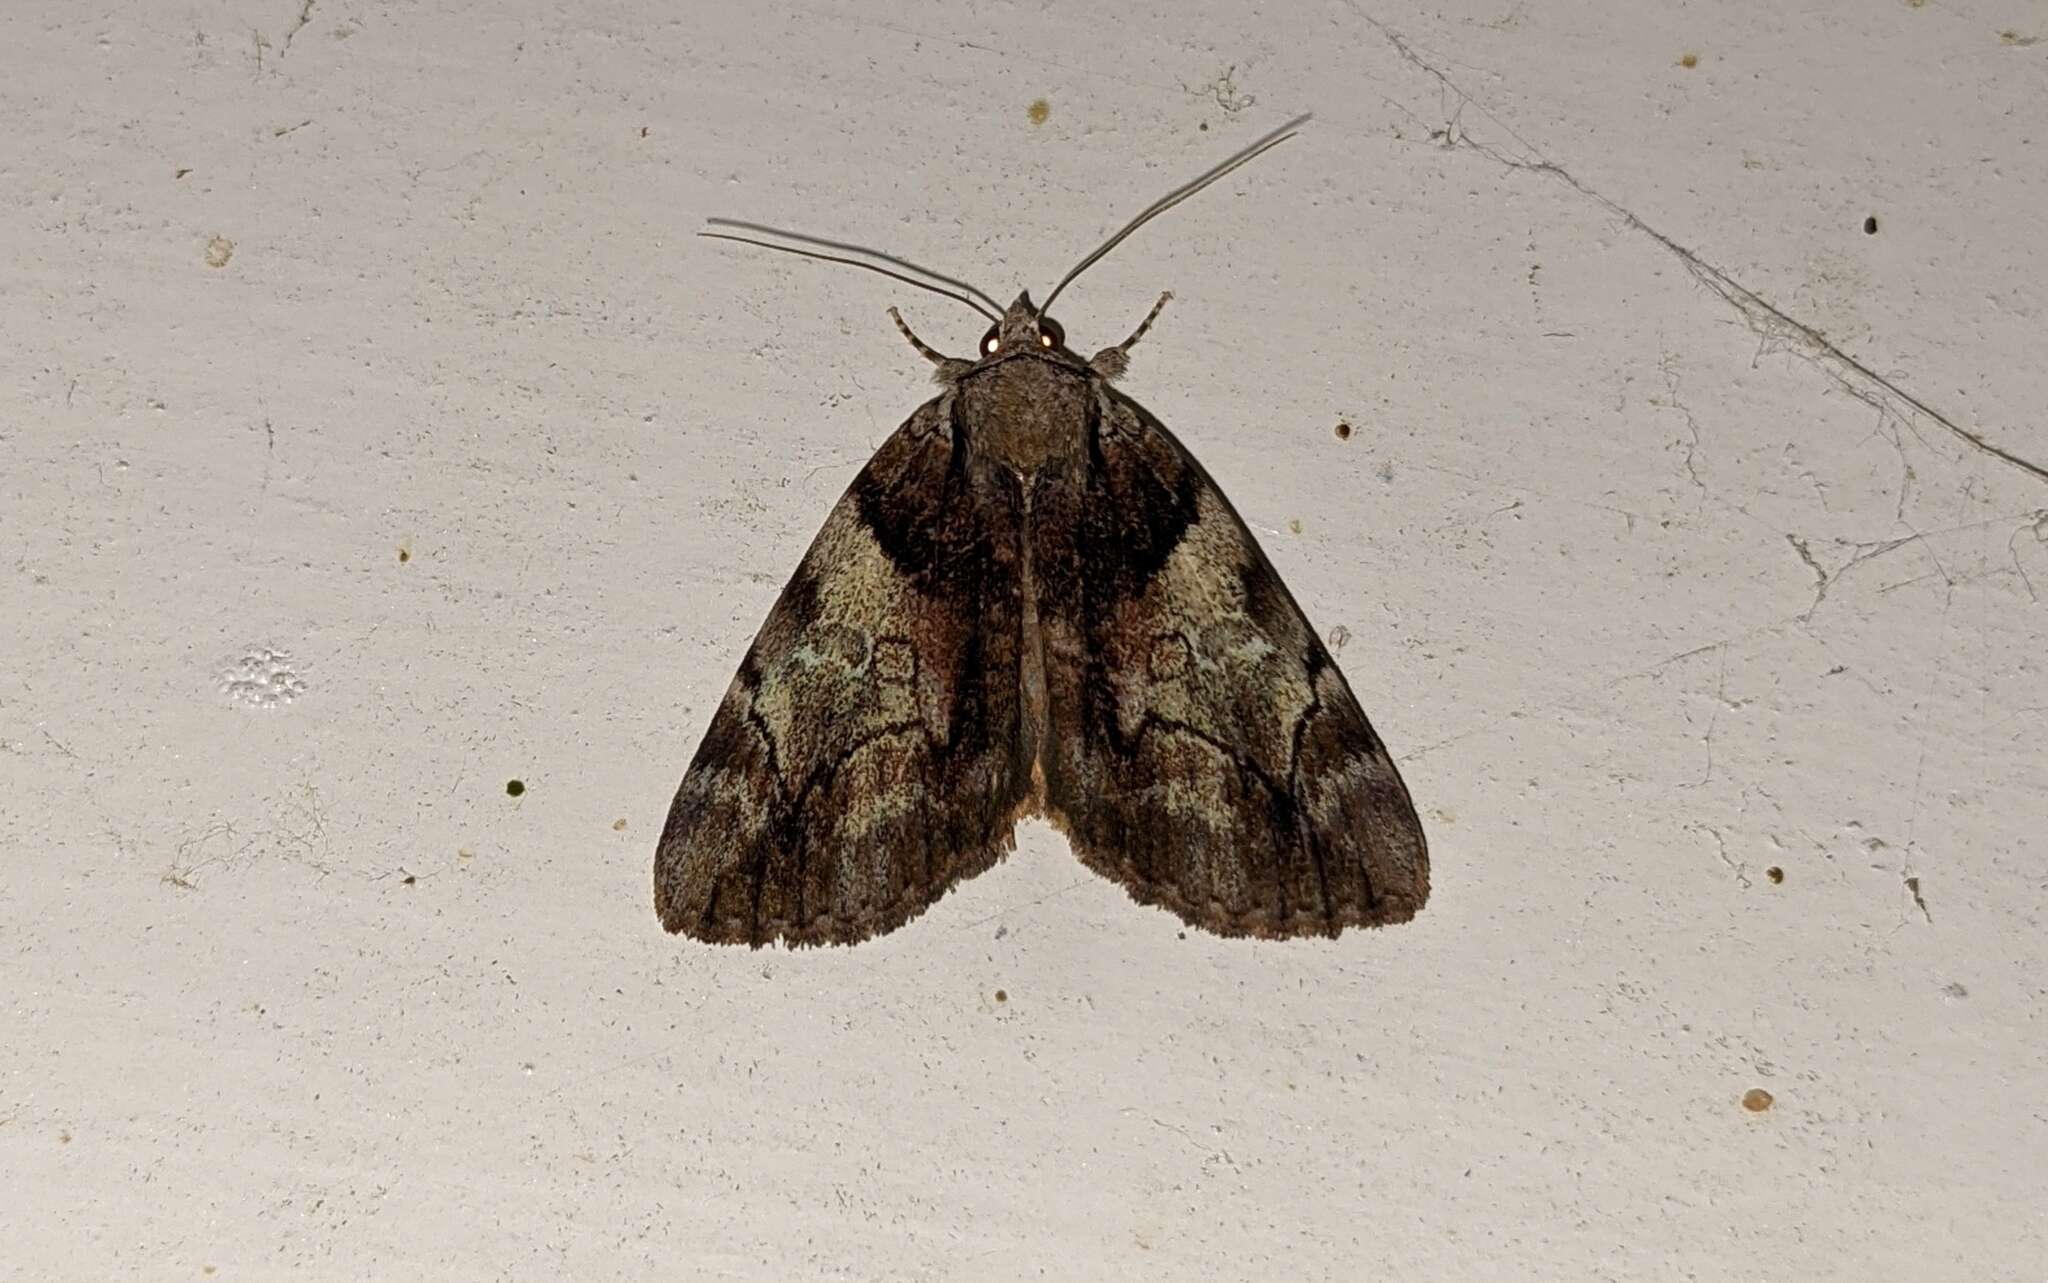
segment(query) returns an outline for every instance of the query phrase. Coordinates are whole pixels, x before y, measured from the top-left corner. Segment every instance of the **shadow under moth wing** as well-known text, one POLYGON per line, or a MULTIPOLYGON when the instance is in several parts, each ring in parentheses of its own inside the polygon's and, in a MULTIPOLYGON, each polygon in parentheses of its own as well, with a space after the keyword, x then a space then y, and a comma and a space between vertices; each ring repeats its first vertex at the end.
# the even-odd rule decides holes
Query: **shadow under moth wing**
POLYGON ((1084 451, 1070 476, 1044 476, 1031 497, 1029 534, 1046 671, 1045 808, 1089 867, 1123 884, 1135 899, 1168 908, 1189 923, 1220 934, 1277 938, 1337 934, 1345 927, 1405 922, 1421 908, 1429 892, 1426 844, 1403 781, 1338 669, 1241 519, 1196 460, 1142 406, 1100 383, 1084 451))
POLYGON ((657 852, 656 905, 666 929, 717 943, 849 944, 895 928, 1012 846, 1015 817, 1031 786, 1019 728, 1020 587, 1017 491, 994 477, 970 478, 940 399, 923 406, 885 442, 833 510, 767 619, 719 707, 673 802, 657 852))

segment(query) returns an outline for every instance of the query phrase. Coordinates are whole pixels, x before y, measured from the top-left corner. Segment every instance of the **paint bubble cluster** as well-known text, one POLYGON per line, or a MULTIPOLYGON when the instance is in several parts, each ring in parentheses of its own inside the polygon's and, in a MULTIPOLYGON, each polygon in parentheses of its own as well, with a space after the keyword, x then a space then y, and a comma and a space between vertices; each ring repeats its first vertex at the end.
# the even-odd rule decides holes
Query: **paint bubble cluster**
POLYGON ((248 648, 222 665, 219 678, 220 690, 232 699, 255 707, 270 708, 289 703, 305 693, 307 684, 295 671, 288 653, 274 648, 256 646, 248 648))

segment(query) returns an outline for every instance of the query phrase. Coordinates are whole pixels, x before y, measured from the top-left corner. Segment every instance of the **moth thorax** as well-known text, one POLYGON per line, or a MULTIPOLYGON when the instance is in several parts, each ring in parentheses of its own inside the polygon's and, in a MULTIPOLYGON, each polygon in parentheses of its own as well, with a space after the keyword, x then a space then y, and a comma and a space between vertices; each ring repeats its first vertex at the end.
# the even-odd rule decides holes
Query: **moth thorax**
POLYGON ((1085 373, 1034 359, 995 364, 960 381, 956 394, 960 398, 959 421, 967 432, 973 454, 1025 476, 1036 474, 1048 465, 1079 455, 1086 442, 1088 400, 1094 394, 1085 373))

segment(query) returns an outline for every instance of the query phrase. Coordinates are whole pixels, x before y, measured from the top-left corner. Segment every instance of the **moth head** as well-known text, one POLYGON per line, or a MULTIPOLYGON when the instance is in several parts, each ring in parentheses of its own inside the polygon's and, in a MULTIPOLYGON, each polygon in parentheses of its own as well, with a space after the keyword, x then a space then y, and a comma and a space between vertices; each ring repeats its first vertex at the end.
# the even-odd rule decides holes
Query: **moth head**
POLYGON ((1034 349, 1056 351, 1064 349, 1064 331, 1057 321, 1041 315, 1026 290, 1013 302, 999 323, 991 327, 984 335, 979 346, 978 355, 985 359, 1001 354, 1034 349))

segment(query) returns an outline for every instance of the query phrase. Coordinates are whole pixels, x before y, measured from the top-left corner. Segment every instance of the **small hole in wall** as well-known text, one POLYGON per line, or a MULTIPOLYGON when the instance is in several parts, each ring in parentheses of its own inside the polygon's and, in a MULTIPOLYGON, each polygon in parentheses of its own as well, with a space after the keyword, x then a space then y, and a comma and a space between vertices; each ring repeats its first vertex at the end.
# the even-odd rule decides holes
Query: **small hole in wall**
POLYGON ((1873 215, 1866 217, 1861 227, 1866 235, 1875 235, 1879 229, 1878 219, 1873 215))

